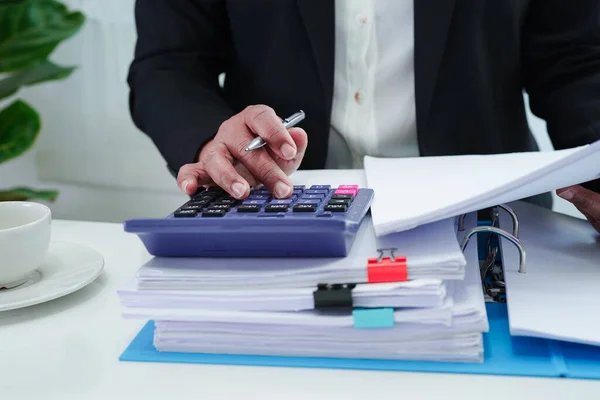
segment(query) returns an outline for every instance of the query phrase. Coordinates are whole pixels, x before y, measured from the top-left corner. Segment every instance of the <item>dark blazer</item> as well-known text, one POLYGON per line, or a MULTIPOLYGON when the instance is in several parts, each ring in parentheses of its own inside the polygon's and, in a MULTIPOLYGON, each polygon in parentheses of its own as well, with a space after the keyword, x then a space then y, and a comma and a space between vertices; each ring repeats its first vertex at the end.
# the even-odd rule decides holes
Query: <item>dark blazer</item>
MULTIPOLYGON (((500 153, 537 150, 527 122, 522 93, 528 91, 532 112, 545 120, 554 147, 560 149, 587 144, 600 139, 600 0, 414 0, 415 48, 414 58, 417 129, 421 156, 500 153)), ((334 0, 137 0, 135 11, 138 39, 129 75, 131 115, 136 125, 152 139, 172 171, 177 171, 183 164, 193 162, 200 146, 213 136, 223 121, 251 104, 268 104, 282 117, 302 108, 308 116, 301 125, 309 135, 308 151, 300 168, 317 169, 325 167, 334 80, 334 0), (217 77, 222 72, 227 73, 224 88, 220 88, 217 77)), ((595 182, 592 187, 600 193, 600 184, 595 182)))

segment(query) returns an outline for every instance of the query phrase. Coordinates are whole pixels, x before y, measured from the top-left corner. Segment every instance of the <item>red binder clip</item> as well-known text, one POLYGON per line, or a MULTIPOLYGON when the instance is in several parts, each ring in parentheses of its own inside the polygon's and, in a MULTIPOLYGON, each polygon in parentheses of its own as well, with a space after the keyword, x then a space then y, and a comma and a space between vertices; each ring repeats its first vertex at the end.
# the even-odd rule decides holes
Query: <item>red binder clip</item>
POLYGON ((368 259, 367 274, 368 283, 401 282, 408 281, 407 264, 407 259, 405 256, 399 257, 395 256, 396 248, 390 248, 386 249, 378 249, 380 257, 368 259), (390 251, 390 257, 384 257, 384 251, 390 251))

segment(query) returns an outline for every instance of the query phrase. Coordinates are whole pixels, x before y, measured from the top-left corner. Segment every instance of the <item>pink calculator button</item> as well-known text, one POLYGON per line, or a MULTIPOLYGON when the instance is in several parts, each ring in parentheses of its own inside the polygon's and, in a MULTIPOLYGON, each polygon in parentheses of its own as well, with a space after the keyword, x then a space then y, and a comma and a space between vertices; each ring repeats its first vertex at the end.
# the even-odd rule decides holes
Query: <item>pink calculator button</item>
POLYGON ((357 190, 359 189, 359 185, 339 185, 337 189, 346 190, 357 190))
POLYGON ((339 188, 333 193, 336 194, 345 195, 349 195, 356 196, 358 189, 339 189, 339 188))

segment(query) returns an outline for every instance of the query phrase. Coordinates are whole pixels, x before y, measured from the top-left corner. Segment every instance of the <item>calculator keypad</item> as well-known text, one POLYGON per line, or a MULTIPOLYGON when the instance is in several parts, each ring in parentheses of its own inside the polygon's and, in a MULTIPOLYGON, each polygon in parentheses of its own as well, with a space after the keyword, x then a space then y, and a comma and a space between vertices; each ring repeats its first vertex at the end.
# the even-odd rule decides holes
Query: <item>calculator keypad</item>
POLYGON ((255 189, 250 194, 248 198, 240 201, 232 197, 220 188, 211 188, 201 191, 190 200, 173 213, 175 218, 192 218, 196 217, 207 218, 242 218, 267 216, 271 217, 304 216, 310 215, 323 216, 343 215, 348 212, 354 199, 359 191, 358 185, 343 185, 333 188, 329 185, 315 185, 308 187, 301 185, 296 185, 291 197, 284 199, 276 199, 264 188, 255 189))

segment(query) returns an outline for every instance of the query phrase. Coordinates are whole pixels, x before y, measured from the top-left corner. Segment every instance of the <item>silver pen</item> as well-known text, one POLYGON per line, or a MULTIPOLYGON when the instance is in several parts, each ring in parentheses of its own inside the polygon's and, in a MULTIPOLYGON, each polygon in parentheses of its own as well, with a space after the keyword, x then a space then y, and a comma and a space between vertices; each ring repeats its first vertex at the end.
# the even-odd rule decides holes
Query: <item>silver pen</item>
MULTIPOLYGON (((283 125, 286 129, 294 126, 305 118, 305 113, 301 109, 300 111, 292 115, 287 118, 282 120, 283 125)), ((251 141, 247 146, 245 150, 248 151, 254 150, 263 147, 266 143, 262 138, 258 136, 251 141)))

